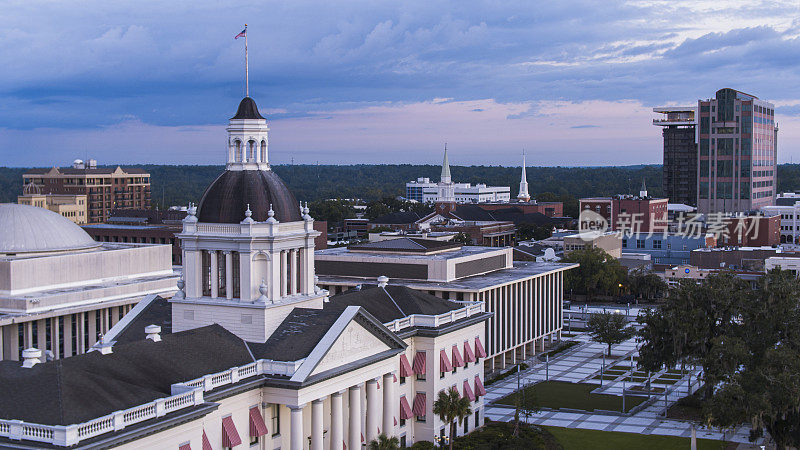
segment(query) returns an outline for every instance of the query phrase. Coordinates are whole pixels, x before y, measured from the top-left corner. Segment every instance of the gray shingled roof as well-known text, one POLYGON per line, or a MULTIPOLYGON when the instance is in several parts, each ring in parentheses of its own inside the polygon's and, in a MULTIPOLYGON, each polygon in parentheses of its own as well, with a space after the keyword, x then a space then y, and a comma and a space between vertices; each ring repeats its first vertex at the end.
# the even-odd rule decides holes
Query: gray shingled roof
POLYGON ((23 368, 19 361, 0 361, 0 419, 14 419, 49 425, 65 425, 79 423, 117 411, 140 405, 171 394, 171 385, 253 362, 253 358, 242 340, 217 324, 164 336, 161 342, 145 340, 114 346, 113 353, 105 355, 93 352, 39 364, 31 368, 23 368))
POLYGON ((436 297, 432 295, 403 286, 395 285, 387 285, 386 287, 370 286, 364 286, 359 289, 352 289, 338 295, 331 297, 329 302, 325 305, 326 309, 343 308, 350 306, 361 306, 384 324, 413 314, 434 315, 442 314, 463 307, 463 305, 436 297))

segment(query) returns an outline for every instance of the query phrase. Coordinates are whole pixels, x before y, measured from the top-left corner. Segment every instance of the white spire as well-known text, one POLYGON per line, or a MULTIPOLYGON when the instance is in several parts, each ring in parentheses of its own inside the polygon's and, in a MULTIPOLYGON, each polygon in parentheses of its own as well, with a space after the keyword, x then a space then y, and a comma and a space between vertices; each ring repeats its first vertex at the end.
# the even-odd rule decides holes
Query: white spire
POLYGON ((450 169, 447 152, 447 144, 445 143, 444 151, 444 155, 440 180, 441 183, 451 183, 451 178, 450 169))
POLYGON ((526 164, 525 153, 523 149, 523 160, 521 176, 521 180, 519 185, 519 189, 518 200, 526 202, 530 201, 530 196, 528 192, 528 184, 526 178, 526 164))

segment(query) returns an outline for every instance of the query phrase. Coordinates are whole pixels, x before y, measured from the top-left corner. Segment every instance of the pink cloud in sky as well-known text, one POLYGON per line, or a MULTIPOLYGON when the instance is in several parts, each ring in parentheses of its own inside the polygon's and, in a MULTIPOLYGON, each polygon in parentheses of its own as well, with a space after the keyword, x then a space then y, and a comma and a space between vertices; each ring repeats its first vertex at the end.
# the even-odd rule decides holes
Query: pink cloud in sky
MULTIPOLYGON (((435 100, 413 103, 385 103, 350 109, 344 108, 315 111, 305 117, 270 120, 270 161, 278 164, 290 162, 336 164, 367 163, 439 163, 445 140, 451 152, 451 163, 455 165, 519 165, 522 148, 526 149, 529 165, 620 165, 662 162, 661 130, 650 123, 655 113, 637 101, 587 101, 583 102, 551 101, 503 103, 492 100, 453 101, 446 99, 435 100)), ((34 165, 66 164, 76 158, 94 157, 102 163, 224 164, 225 133, 224 124, 216 125, 168 127, 151 125, 132 119, 116 125, 89 130, 40 129, 24 130, 0 130, 0 147, 16 149, 33 148, 41 150, 26 157, 34 165)), ((796 131, 779 135, 780 161, 789 161, 792 156, 786 152, 788 142, 797 142, 800 137, 796 131)), ((799 130, 798 118, 781 117, 781 130, 799 130)))

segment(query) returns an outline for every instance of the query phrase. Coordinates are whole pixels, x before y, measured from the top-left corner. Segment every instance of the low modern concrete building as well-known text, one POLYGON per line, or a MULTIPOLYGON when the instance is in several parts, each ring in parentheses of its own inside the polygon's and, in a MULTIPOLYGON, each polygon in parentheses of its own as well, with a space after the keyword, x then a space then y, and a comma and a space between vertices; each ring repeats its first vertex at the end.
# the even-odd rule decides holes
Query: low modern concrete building
POLYGON ((488 357, 485 362, 487 372, 501 368, 527 357, 542 349, 546 342, 558 337, 562 327, 563 272, 578 265, 547 262, 513 261, 513 248, 462 246, 456 243, 402 238, 342 248, 331 248, 314 253, 320 285, 335 294, 363 284, 373 283, 381 276, 389 277, 393 282, 446 299, 458 301, 480 301, 486 305, 486 311, 495 314, 487 323, 485 340, 488 357))
POLYGON ((620 258, 622 254, 622 240, 619 233, 615 232, 585 232, 564 237, 564 254, 567 255, 574 251, 589 248, 599 248, 603 250, 611 256, 616 258, 620 258))
POLYGON ((0 204, 0 321, 1 359, 21 360, 24 348, 36 347, 55 358, 61 358, 85 352, 127 312, 144 297, 156 295, 170 297, 176 290, 177 276, 172 270, 169 245, 151 245, 96 242, 78 226, 63 216, 38 207, 12 204, 0 204))

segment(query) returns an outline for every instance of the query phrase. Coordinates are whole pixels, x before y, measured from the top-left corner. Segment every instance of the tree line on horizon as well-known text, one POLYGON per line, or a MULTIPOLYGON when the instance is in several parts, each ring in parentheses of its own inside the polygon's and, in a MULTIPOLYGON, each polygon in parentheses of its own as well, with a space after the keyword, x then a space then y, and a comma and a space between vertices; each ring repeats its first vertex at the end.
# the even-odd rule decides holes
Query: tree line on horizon
MULTIPOLYGON (((272 165, 273 170, 281 177, 298 200, 311 202, 331 198, 360 198, 367 202, 405 195, 405 183, 424 176, 438 182, 441 170, 439 165, 377 165, 360 164, 356 165, 272 165)), ((565 214, 577 212, 577 198, 621 194, 637 194, 644 179, 650 195, 662 195, 662 173, 660 165, 640 165, 636 166, 581 167, 527 167, 527 178, 530 194, 540 201, 561 201, 565 203, 565 214)), ((199 202, 205 189, 225 168, 221 165, 146 165, 123 166, 143 168, 151 174, 151 206, 160 208, 199 202)), ((510 187, 512 199, 517 195, 520 178, 520 167, 481 166, 451 166, 452 179, 457 182, 510 187)), ((22 174, 28 169, 0 167, 0 202, 16 202, 16 197, 22 193, 22 174)), ((800 164, 784 164, 778 166, 778 190, 785 191, 800 189, 800 164)))

